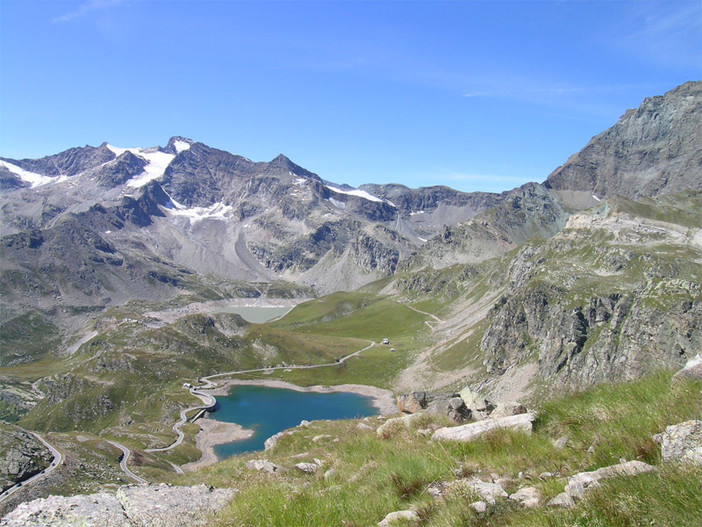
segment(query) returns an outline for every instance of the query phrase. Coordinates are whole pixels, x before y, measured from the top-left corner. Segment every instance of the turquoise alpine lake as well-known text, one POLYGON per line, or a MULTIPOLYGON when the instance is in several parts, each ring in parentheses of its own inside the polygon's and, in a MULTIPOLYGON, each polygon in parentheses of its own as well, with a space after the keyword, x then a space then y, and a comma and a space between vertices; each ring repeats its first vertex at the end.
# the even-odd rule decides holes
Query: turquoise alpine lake
POLYGON ((251 438, 215 446, 215 454, 221 460, 235 455, 264 449, 264 440, 277 433, 296 426, 303 420, 330 420, 345 419, 378 415, 378 410, 372 404, 373 398, 348 392, 334 392, 328 393, 302 392, 294 390, 250 385, 234 386, 227 397, 217 396, 217 410, 211 415, 219 421, 236 423, 255 432, 251 438))

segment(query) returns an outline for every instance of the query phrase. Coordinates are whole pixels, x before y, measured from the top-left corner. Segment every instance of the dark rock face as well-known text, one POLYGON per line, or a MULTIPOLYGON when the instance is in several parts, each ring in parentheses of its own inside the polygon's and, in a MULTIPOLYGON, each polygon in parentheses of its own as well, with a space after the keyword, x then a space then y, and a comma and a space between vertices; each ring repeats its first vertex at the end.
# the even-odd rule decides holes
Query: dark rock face
MULTIPOLYGON (((488 315, 489 324, 480 344, 488 372, 499 375, 519 363, 537 361, 539 378, 560 386, 582 387, 618 379, 632 379, 659 368, 678 368, 697 353, 702 343, 702 290, 698 265, 694 263, 700 257, 698 244, 679 236, 680 227, 631 213, 636 208, 630 203, 620 209, 596 210, 581 213, 570 219, 569 228, 542 245, 531 243, 522 248, 509 269, 510 287, 488 315), (670 254, 687 255, 671 258, 670 254)), ((682 208, 670 212, 670 218, 685 218, 685 208, 698 209, 699 195, 685 205, 685 199, 674 196, 659 202, 659 210, 643 206, 642 211, 665 210, 669 203, 678 203, 682 208)))
POLYGON ((544 183, 546 187, 557 192, 560 197, 576 208, 588 207, 595 203, 592 193, 602 199, 619 195, 629 197, 650 197, 679 192, 689 189, 702 190, 702 146, 699 139, 702 135, 702 82, 689 82, 663 95, 646 99, 638 109, 627 111, 616 125, 592 139, 584 149, 570 158, 567 163, 553 172, 544 183))
POLYGON ((58 176, 74 176, 113 160, 117 156, 104 144, 98 147, 88 146, 70 149, 55 155, 44 157, 40 159, 31 159, 15 160, 7 158, 0 158, 16 165, 27 171, 53 177, 58 176))
POLYGON ((12 425, 0 424, 0 492, 5 490, 24 480, 28 479, 50 465, 52 457, 50 452, 31 435, 23 429, 12 425))
POLYGON ((142 173, 147 164, 145 160, 127 151, 112 162, 108 163, 96 170, 95 178, 100 184, 111 188, 112 187, 126 183, 130 179, 142 173))

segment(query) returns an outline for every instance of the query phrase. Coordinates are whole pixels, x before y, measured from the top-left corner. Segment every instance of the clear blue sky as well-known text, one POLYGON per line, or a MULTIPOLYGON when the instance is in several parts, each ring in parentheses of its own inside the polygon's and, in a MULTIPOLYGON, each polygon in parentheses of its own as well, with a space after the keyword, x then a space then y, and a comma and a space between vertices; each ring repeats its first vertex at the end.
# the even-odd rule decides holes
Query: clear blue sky
POLYGON ((123 147, 164 145, 171 135, 181 135, 257 160, 269 160, 281 153, 326 179, 356 186, 366 182, 399 182, 414 187, 442 183, 465 191, 508 189, 528 181, 541 181, 593 136, 614 124, 627 108, 636 107, 647 96, 661 94, 686 81, 702 79, 702 1, 387 2, 282 2, 89 0, 73 1, 0 1, 0 155, 13 158, 38 157, 85 144, 98 145, 104 141, 123 147))

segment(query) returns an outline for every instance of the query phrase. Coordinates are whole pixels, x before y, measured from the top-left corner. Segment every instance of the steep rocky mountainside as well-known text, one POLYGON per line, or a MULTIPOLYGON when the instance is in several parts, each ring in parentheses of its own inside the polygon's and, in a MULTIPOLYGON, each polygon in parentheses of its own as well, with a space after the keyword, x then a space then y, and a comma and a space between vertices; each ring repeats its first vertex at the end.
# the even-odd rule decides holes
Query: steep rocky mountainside
POLYGON ((410 302, 432 302, 436 318, 425 350, 398 380, 401 389, 434 388, 455 382, 472 384, 500 395, 543 396, 605 382, 636 378, 662 368, 678 368, 698 353, 702 342, 702 193, 690 191, 657 198, 636 200, 620 197, 601 202, 600 206, 572 215, 563 230, 548 240, 532 240, 502 257, 477 265, 457 265, 443 270, 415 272, 397 276, 384 291, 410 302))
POLYGON ((645 100, 639 108, 627 111, 616 125, 591 140, 585 148, 571 157, 565 164, 554 171, 544 184, 567 203, 575 208, 585 208, 596 204, 597 199, 608 198, 617 195, 628 197, 650 197, 679 192, 689 189, 702 190, 702 150, 699 145, 702 134, 702 82, 688 82, 662 96, 651 97, 645 100))
POLYGON ((0 493, 12 486, 19 481, 24 481, 47 467, 52 459, 50 452, 40 443, 26 431, 16 426, 0 422, 0 493))

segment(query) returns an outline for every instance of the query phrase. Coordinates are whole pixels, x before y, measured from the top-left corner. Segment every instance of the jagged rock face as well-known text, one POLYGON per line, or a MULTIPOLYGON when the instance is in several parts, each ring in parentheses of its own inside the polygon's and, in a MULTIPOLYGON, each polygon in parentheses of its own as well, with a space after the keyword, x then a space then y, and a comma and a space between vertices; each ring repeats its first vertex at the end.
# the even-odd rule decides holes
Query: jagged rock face
POLYGON ((660 201, 658 209, 643 207, 635 215, 636 205, 627 201, 573 216, 564 231, 545 244, 524 246, 509 268, 510 287, 488 315, 489 324, 480 345, 485 355, 484 363, 488 372, 499 375, 517 364, 537 361, 539 378, 558 386, 584 387, 595 383, 617 379, 631 379, 661 367, 678 368, 696 354, 702 343, 702 273, 698 263, 702 255, 699 228, 660 220, 694 221, 684 217, 687 211, 700 210, 701 193, 660 201), (642 212, 657 210, 653 217, 647 217, 642 212), (680 210, 669 209, 676 202, 680 210))
POLYGON ((55 155, 47 156, 40 159, 30 159, 16 160, 0 157, 0 160, 8 161, 27 171, 44 175, 49 177, 64 176, 71 177, 97 167, 116 158, 115 153, 108 149, 105 143, 98 147, 87 146, 70 149, 55 155))
POLYGON ((580 209, 596 203, 593 194, 602 199, 618 195, 628 197, 651 197, 679 192, 689 189, 701 190, 702 183, 702 82, 689 82, 663 95, 646 99, 638 109, 628 111, 615 126, 592 139, 584 149, 570 158, 567 163, 553 172, 545 182, 545 186, 551 189, 572 206, 580 209))
POLYGON ((18 482, 24 481, 49 466, 52 458, 51 453, 32 436, 21 428, 12 425, 1 423, 0 428, 0 493, 18 482))
POLYGON ((69 497, 52 496, 21 504, 3 519, 1 525, 5 527, 66 527, 78 525, 90 525, 94 527, 134 527, 147 525, 153 527, 205 526, 212 515, 217 513, 235 494, 235 489, 215 489, 202 485, 191 487, 172 487, 166 484, 140 486, 132 485, 119 488, 115 494, 105 492, 89 495, 81 495, 69 497))
POLYGON ((445 226, 440 233, 421 248, 408 264, 409 268, 428 265, 434 268, 444 268, 455 264, 478 263, 503 254, 519 246, 534 237, 549 238, 556 234, 565 226, 569 213, 553 194, 541 185, 529 184, 512 192, 497 205, 456 226, 445 226))

